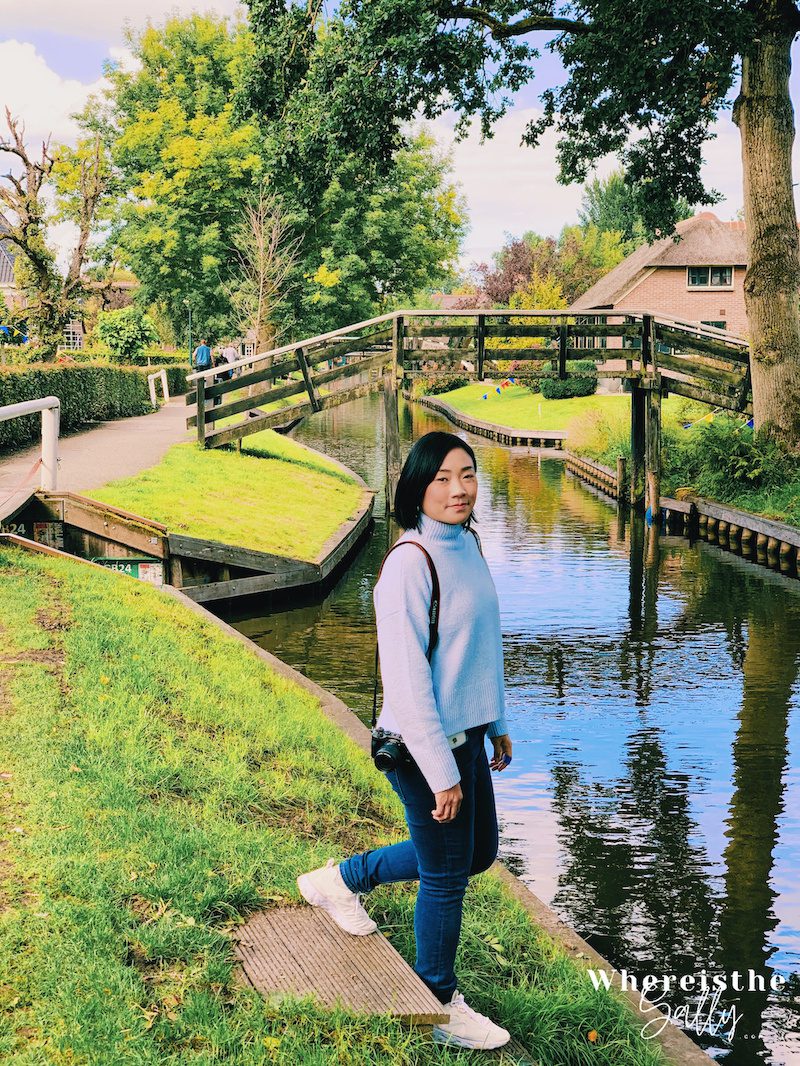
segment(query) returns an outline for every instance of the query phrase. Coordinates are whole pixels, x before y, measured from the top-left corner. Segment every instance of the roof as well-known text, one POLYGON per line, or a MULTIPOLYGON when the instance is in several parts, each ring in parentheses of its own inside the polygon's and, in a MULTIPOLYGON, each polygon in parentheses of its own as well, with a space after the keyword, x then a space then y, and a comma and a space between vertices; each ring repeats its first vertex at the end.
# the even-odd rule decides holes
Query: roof
MULTIPOLYGON (((15 285, 14 270, 14 264, 16 256, 12 246, 8 243, 0 240, 0 285, 15 285)), ((0 235, 7 230, 8 226, 2 215, 0 215, 0 235)))
POLYGON ((676 229, 678 240, 670 236, 636 249, 571 305, 574 310, 612 307, 651 270, 659 267, 716 266, 747 266, 747 240, 743 222, 721 222, 713 212, 702 212, 691 218, 678 223, 676 229))

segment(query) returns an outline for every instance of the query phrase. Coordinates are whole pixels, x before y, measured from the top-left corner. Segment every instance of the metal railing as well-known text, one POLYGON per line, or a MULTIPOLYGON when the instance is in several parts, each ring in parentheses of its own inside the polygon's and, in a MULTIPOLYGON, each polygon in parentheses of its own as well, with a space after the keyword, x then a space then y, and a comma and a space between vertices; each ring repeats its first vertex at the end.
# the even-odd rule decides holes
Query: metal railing
POLYGON ((41 399, 27 401, 0 407, 0 421, 6 421, 19 417, 41 412, 41 425, 42 445, 40 487, 46 491, 56 491, 57 487, 59 429, 60 419, 60 400, 52 395, 41 399))

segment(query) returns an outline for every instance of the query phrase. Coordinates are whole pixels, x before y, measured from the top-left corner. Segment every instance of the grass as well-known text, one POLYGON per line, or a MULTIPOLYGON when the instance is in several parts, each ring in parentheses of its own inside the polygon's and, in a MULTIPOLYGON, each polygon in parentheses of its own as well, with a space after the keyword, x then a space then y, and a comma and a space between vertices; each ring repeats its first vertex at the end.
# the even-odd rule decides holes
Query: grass
POLYGON ((315 560, 327 539, 347 520, 356 514, 364 489, 332 462, 269 429, 250 437, 241 455, 231 450, 217 449, 202 451, 194 444, 179 444, 170 449, 159 464, 138 474, 86 492, 89 497, 165 524, 171 532, 307 560, 315 560))
MULTIPOLYGON (((364 754, 323 716, 312 696, 276 675, 246 648, 156 588, 67 561, 0 547, 0 612, 3 654, 0 664, 0 818, 8 843, 0 858, 0 1059, 16 1066, 57 1063, 93 1066, 208 1066, 219 1061, 241 1066, 269 1063, 418 1066, 471 1062, 469 1054, 436 1048, 391 1020, 320 1010, 308 1002, 269 1006, 234 979, 229 933, 254 909, 299 902, 294 877, 328 857, 398 839, 402 829, 400 805, 364 754)), ((527 1042, 543 1066, 655 1066, 663 1061, 657 1048, 639 1038, 640 1024, 614 995, 594 991, 585 975, 546 939, 491 874, 474 879, 469 888, 459 966, 465 995, 527 1042)), ((390 886, 370 894, 367 907, 401 952, 411 959, 413 886, 390 886)))

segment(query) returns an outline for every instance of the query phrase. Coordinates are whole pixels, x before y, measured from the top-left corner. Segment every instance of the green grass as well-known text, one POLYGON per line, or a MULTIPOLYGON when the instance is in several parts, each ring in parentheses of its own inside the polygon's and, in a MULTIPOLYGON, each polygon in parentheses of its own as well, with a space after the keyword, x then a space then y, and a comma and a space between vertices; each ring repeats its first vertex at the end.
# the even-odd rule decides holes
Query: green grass
MULTIPOLYGON (((63 1064, 94 1066, 209 1066, 220 1061, 240 1066, 268 1063, 418 1066, 471 1062, 470 1055, 438 1049, 390 1020, 322 1010, 309 1003, 270 1006, 234 980, 229 933, 254 909, 299 902, 295 876, 335 856, 398 839, 402 832, 400 805, 365 755, 322 715, 313 696, 277 676, 246 648, 165 594, 136 581, 71 562, 0 548, 0 614, 2 634, 0 744, 0 821, 8 841, 0 865, 0 1059, 16 1066, 63 1064)), ((469 886, 459 966, 464 994, 526 1041, 543 1066, 654 1066, 663 1061, 656 1048, 638 1037, 640 1025, 615 996, 593 990, 586 976, 545 938, 492 875, 482 875, 469 886)), ((391 886, 370 894, 368 908, 404 956, 411 958, 414 886, 391 886)))
POLYGON ((89 497, 165 524, 170 532, 308 560, 315 560, 327 539, 356 512, 364 490, 332 462, 269 429, 250 437, 241 455, 223 448, 203 451, 193 444, 174 445, 157 466, 85 493, 89 497))

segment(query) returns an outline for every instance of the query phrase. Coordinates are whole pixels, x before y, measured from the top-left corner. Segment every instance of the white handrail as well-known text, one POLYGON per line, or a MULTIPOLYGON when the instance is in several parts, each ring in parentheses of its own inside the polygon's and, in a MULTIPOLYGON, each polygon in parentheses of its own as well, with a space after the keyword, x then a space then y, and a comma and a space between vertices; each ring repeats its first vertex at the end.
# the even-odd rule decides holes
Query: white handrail
POLYGON ((57 491, 58 446, 60 415, 60 400, 52 395, 41 399, 27 401, 0 407, 0 421, 6 421, 18 417, 41 412, 42 436, 41 489, 47 491, 57 491))
POLYGON ((156 378, 160 380, 162 387, 165 403, 169 402, 170 397, 169 393, 166 369, 162 368, 160 370, 147 375, 148 384, 152 406, 156 408, 158 407, 155 383, 156 378))

